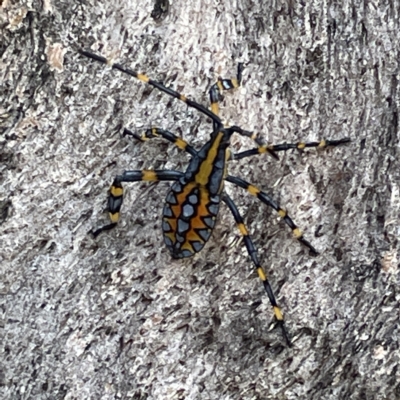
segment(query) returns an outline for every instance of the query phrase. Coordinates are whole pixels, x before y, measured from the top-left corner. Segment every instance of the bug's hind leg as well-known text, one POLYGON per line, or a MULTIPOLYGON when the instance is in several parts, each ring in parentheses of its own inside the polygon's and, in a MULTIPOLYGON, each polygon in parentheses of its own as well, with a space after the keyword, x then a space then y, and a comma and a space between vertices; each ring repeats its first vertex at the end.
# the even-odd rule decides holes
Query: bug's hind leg
POLYGON ((123 134, 123 135, 127 135, 131 136, 140 142, 144 142, 154 138, 158 138, 161 137, 167 140, 172 143, 180 149, 185 151, 193 156, 197 155, 197 151, 188 143, 184 140, 171 132, 160 128, 155 128, 147 129, 143 134, 139 135, 125 128, 123 134))
MULTIPOLYGON (((228 79, 218 78, 217 82, 210 87, 209 93, 211 106, 211 110, 215 115, 219 115, 219 103, 222 99, 222 90, 231 90, 236 88, 241 85, 242 76, 242 72, 244 68, 243 63, 239 63, 237 70, 237 75, 236 79, 228 79)), ((218 129, 218 125, 214 120, 213 125, 214 130, 218 129)))
POLYGON ((284 337, 288 346, 292 346, 285 328, 283 316, 274 296, 272 289, 268 280, 267 276, 258 259, 258 254, 256 249, 248 233, 247 229, 241 216, 235 204, 231 198, 224 192, 222 199, 229 208, 234 218, 238 228, 243 238, 246 248, 251 259, 255 267, 259 277, 262 280, 264 287, 274 311, 275 317, 281 327, 284 337))
POLYGON ((108 203, 108 212, 111 223, 104 226, 96 230, 91 230, 90 233, 92 233, 94 237, 98 236, 101 232, 113 229, 117 224, 120 218, 120 211, 123 201, 123 189, 122 182, 132 182, 147 181, 151 182, 164 181, 176 181, 183 175, 181 171, 163 170, 134 170, 132 171, 126 171, 121 175, 116 176, 109 190, 108 203))
POLYGON ((288 226, 292 230, 293 234, 297 240, 309 249, 311 254, 315 256, 319 254, 316 249, 312 246, 310 242, 305 239, 302 232, 293 221, 288 214, 286 210, 282 209, 279 204, 275 201, 266 193, 260 190, 259 188, 240 178, 228 175, 225 179, 230 182, 248 191, 252 195, 258 198, 262 202, 267 205, 273 208, 288 226))

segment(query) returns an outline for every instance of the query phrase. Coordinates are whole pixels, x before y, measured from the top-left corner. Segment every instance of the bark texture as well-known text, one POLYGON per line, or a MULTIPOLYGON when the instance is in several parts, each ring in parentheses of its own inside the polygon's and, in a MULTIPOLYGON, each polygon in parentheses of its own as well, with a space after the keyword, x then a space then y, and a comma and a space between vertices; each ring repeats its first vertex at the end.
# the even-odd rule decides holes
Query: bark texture
MULTIPOLYGON (((168 14, 156 20, 152 19, 153 0, 4 2, 0 2, 0 278, 1 325, 0 397, 6 399, 235 399, 395 400, 400 398, 399 344, 399 220, 400 198, 399 115, 400 1, 252 1, 171 0, 168 14), (160 216, 168 184, 128 184, 119 227, 94 239, 87 232, 108 222, 105 211, 108 188, 116 174, 128 169, 185 169, 189 157, 162 139, 141 144, 121 135, 124 127, 140 132, 152 126, 168 129, 199 148, 208 138, 213 125, 206 117, 148 86, 77 54, 83 47, 148 75, 207 105, 208 90, 218 77, 235 77, 237 62, 244 62, 243 87, 225 95, 220 114, 228 122, 259 133, 269 143, 351 138, 349 145, 323 150, 289 151, 277 162, 266 154, 231 163, 230 172, 259 186, 283 205, 321 255, 313 258, 298 244, 276 214, 244 191, 227 185, 247 224, 285 317, 294 348, 286 347, 261 284, 254 271, 228 209, 222 206, 217 227, 207 247, 192 259, 172 260, 162 241, 160 216)), ((254 147, 248 139, 232 137, 233 152, 254 147)))

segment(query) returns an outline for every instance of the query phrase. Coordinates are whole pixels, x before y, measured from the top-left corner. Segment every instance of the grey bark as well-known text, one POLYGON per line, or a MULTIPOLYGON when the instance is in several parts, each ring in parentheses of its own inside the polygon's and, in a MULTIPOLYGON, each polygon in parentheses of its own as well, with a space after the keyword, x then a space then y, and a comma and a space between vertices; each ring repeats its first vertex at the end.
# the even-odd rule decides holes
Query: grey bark
MULTIPOLYGON (((399 1, 329 1, 171 1, 168 14, 158 21, 152 20, 153 1, 77 2, 12 3, 6 0, 0 3, 0 172, 0 236, 1 350, 0 397, 6 399, 379 399, 400 399, 399 344, 399 234, 400 182, 398 114, 399 98, 399 1), (192 259, 172 260, 162 242, 160 214, 168 183, 127 185, 121 225, 93 240, 88 231, 107 222, 105 210, 108 187, 116 174, 126 169, 185 169, 188 156, 160 140, 140 144, 120 135, 124 127, 140 131, 154 125, 173 131, 198 148, 208 139, 212 125, 205 117, 136 80, 79 56, 77 49, 86 48, 138 70, 207 105, 209 87, 219 76, 234 77, 237 62, 245 62, 242 88, 225 95, 220 114, 229 123, 258 132, 269 143, 351 137, 350 145, 320 151, 288 152, 277 162, 265 155, 231 164, 229 171, 261 187, 282 204, 321 254, 311 258, 274 213, 243 191, 227 186, 245 219, 285 317, 294 348, 286 348, 263 289, 253 269, 228 209, 222 207, 217 228, 206 248, 192 259)), ((251 141, 234 136, 232 149, 237 152, 252 147, 251 141)))

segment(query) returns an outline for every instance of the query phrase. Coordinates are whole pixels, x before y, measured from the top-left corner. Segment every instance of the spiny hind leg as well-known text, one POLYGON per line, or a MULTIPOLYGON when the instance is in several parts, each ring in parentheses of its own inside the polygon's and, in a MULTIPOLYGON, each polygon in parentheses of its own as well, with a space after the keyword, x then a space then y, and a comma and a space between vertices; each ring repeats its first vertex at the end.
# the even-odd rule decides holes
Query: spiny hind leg
POLYGON ((288 214, 286 210, 282 209, 278 203, 276 202, 267 194, 259 189, 259 188, 240 178, 228 175, 225 179, 230 182, 248 191, 252 195, 258 198, 262 202, 267 205, 273 208, 283 220, 290 228, 292 230, 293 234, 297 240, 309 249, 312 255, 317 255, 319 254, 315 248, 311 244, 311 243, 304 239, 302 231, 300 230, 288 214))
POLYGON ((111 223, 104 226, 96 230, 91 230, 90 233, 92 233, 94 237, 98 236, 101 232, 113 229, 117 224, 120 218, 120 211, 123 201, 123 189, 122 182, 132 182, 147 181, 151 182, 164 181, 175 181, 183 176, 182 172, 169 170, 134 170, 132 171, 126 171, 121 175, 116 176, 109 190, 108 203, 108 212, 111 223))
POLYGON ((288 336, 284 323, 284 319, 281 311, 277 303, 271 287, 266 274, 260 263, 258 259, 258 254, 256 249, 249 235, 246 227, 244 223, 243 219, 238 210, 235 204, 231 198, 224 192, 222 199, 229 208, 234 218, 238 228, 243 238, 246 248, 251 259, 255 267, 259 277, 262 281, 272 307, 274 311, 275 317, 281 327, 285 340, 289 347, 292 346, 288 336))

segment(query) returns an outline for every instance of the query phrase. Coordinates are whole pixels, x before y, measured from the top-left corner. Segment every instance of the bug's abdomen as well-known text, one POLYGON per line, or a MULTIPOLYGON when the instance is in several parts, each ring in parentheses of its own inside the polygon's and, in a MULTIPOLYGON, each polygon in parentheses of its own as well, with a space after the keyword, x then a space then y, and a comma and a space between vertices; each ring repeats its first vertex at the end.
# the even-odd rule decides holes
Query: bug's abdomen
POLYGON ((220 195, 210 195, 209 191, 204 187, 192 181, 186 184, 182 181, 177 181, 171 188, 167 196, 163 212, 163 220, 162 227, 165 243, 174 258, 181 258, 190 257, 201 250, 210 237, 214 227, 220 204, 220 195))

